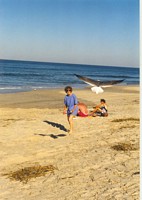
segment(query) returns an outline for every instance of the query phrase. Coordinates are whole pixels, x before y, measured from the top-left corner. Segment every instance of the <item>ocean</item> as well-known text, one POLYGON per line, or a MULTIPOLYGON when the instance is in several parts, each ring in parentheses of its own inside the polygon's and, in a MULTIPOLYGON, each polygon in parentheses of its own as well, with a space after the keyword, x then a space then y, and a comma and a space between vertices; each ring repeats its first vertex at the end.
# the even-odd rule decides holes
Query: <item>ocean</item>
POLYGON ((26 61, 4 60, 0 60, 0 93, 12 93, 24 91, 28 91, 38 89, 59 88, 63 88, 68 85, 72 86, 74 88, 83 88, 87 86, 84 82, 78 79, 74 74, 78 74, 96 80, 114 80, 125 79, 120 85, 132 85, 139 84, 139 68, 126 67, 104 66, 90 65, 72 64, 58 63, 40 62, 26 61))

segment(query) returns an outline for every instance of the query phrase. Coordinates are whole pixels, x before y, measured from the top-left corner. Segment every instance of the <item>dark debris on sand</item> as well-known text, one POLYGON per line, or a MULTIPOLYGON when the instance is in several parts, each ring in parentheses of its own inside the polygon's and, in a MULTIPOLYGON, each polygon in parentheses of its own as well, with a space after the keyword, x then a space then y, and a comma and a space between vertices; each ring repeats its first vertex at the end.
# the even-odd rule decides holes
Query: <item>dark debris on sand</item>
POLYGON ((131 117, 129 118, 119 119, 115 119, 111 121, 114 122, 120 122, 131 121, 135 121, 139 122, 141 120, 139 118, 135 118, 131 117))
POLYGON ((53 173, 57 168, 56 168, 52 165, 43 166, 39 165, 36 166, 26 167, 16 171, 15 172, 11 172, 7 174, 3 174, 6 176, 8 176, 9 179, 19 181, 25 183, 27 183, 30 179, 42 176, 45 176, 46 173, 49 172, 53 173))
POLYGON ((120 151, 132 151, 137 150, 137 149, 134 144, 122 143, 120 143, 111 147, 113 150, 120 151))

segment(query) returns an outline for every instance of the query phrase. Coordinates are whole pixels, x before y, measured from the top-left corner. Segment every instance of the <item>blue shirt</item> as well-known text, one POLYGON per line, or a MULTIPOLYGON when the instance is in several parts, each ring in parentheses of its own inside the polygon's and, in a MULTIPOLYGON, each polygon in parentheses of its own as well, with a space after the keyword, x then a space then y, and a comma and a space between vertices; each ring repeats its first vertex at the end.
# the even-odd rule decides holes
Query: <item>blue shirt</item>
POLYGON ((70 111, 74 109, 74 105, 77 105, 78 103, 77 98, 75 94, 71 94, 70 96, 66 95, 64 99, 64 103, 68 109, 67 112, 69 114, 72 112, 70 111))

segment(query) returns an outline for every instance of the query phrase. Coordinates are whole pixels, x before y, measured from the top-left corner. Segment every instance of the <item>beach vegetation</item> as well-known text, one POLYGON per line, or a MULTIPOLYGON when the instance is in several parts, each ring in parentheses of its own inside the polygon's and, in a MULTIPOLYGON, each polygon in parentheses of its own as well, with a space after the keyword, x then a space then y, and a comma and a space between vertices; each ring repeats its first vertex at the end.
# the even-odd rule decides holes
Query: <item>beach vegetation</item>
POLYGON ((118 129, 120 130, 121 128, 121 130, 127 128, 131 128, 129 129, 134 128, 137 126, 135 125, 125 125, 127 126, 122 126, 118 129))
POLYGON ((139 123, 140 119, 139 118, 135 118, 131 117, 129 118, 125 118, 115 119, 110 122, 118 122, 131 121, 138 121, 139 123))
POLYGON ((47 172, 53 173, 55 169, 58 169, 52 165, 43 166, 39 165, 35 165, 37 166, 26 167, 13 172, 11 170, 11 172, 7 174, 3 174, 6 176, 11 180, 12 180, 21 181, 19 182, 27 183, 30 179, 38 177, 45 176, 47 172))
POLYGON ((128 143, 118 143, 118 144, 111 146, 111 149, 118 151, 132 151, 137 150, 136 146, 134 144, 128 143))

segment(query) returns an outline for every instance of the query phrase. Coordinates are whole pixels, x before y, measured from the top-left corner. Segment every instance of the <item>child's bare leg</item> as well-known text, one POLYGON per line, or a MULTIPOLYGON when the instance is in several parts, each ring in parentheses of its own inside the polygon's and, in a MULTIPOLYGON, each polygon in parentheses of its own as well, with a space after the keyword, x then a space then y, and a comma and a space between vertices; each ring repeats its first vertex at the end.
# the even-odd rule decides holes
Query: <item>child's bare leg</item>
POLYGON ((69 133, 72 133, 73 129, 73 117, 75 116, 71 115, 67 117, 69 118, 68 119, 70 127, 69 133))
POLYGON ((96 111, 99 109, 97 108, 96 108, 92 111, 91 111, 89 115, 92 116, 94 116, 96 111))
POLYGON ((93 116, 94 115, 94 111, 90 111, 89 116, 93 116))

